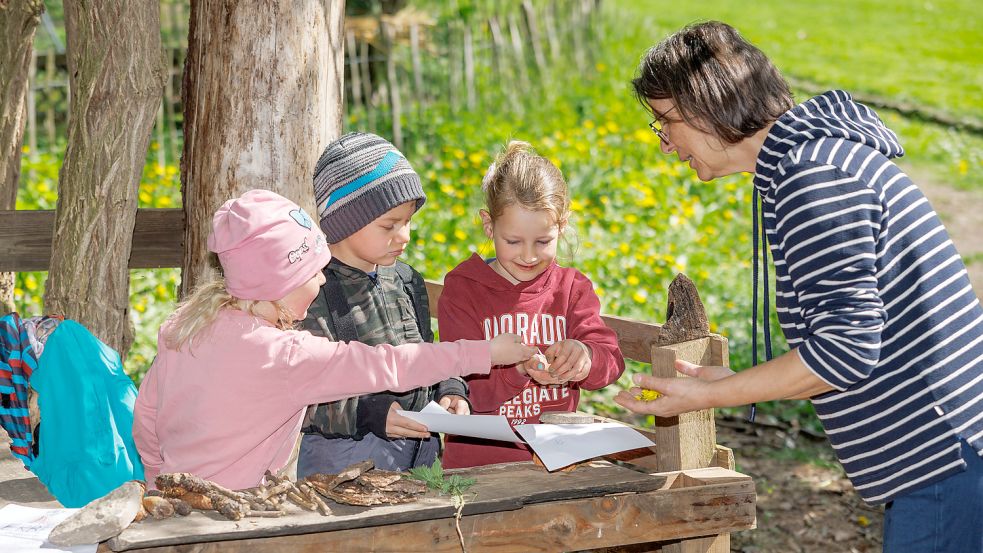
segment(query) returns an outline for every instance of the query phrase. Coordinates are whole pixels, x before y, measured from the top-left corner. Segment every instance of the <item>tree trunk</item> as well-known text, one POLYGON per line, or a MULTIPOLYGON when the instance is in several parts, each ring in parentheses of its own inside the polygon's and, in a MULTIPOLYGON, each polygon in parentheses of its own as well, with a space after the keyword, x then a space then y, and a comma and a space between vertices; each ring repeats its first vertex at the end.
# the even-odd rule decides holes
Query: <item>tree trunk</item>
POLYGON ((312 171, 323 148, 340 134, 342 113, 344 33, 343 28, 344 1, 294 2, 279 0, 243 0, 236 2, 207 2, 192 0, 188 50, 183 81, 184 127, 184 150, 181 163, 182 189, 186 224, 181 296, 186 296, 215 261, 205 247, 214 211, 227 200, 253 188, 267 188, 292 199, 314 216, 312 171))
POLYGON ((138 190, 156 111, 161 100, 165 75, 160 39, 159 6, 155 0, 65 0, 65 12, 71 101, 69 108, 68 145, 60 175, 52 256, 45 296, 45 311, 70 317, 87 326, 96 336, 125 356, 134 333, 129 318, 129 259, 138 200, 138 190))
MULTIPOLYGON (((0 210, 14 210, 20 175, 21 153, 26 114, 26 101, 29 83, 29 69, 32 58, 33 39, 44 8, 43 0, 14 0, 10 2, 0 2, 0 104, 3 108, 0 112, 0 210)), ((0 315, 14 311, 13 293, 15 273, 0 272, 0 315)))

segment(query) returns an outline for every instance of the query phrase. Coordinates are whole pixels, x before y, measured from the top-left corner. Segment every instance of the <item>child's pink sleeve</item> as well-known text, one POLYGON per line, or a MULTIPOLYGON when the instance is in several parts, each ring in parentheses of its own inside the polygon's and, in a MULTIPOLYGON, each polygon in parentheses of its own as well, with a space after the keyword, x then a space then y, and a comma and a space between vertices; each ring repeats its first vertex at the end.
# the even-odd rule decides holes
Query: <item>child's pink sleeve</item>
POLYGON ((600 315, 600 303, 590 280, 585 276, 578 273, 575 280, 574 298, 570 303, 568 319, 569 337, 587 345, 592 351, 591 368, 587 377, 578 384, 580 388, 594 390, 602 388, 618 380, 626 367, 615 332, 605 325, 600 315))
POLYGON ((406 391, 435 384, 450 377, 478 373, 488 373, 490 366, 490 343, 484 340, 434 344, 418 343, 395 346, 386 344, 371 346, 358 342, 337 342, 302 331, 286 333, 293 343, 286 353, 286 361, 289 365, 288 376, 290 389, 310 404, 334 401, 343 398, 385 391, 406 391))
MULTIPOLYGON (((530 377, 522 375, 512 366, 495 367, 488 375, 475 375, 468 378, 469 393, 468 397, 476 414, 483 414, 497 412, 500 406, 520 393, 530 381, 530 377)), ((477 318, 475 312, 465 304, 468 294, 456 284, 456 279, 446 279, 444 288, 438 302, 438 325, 441 342, 465 339, 484 339, 481 322, 477 318)))

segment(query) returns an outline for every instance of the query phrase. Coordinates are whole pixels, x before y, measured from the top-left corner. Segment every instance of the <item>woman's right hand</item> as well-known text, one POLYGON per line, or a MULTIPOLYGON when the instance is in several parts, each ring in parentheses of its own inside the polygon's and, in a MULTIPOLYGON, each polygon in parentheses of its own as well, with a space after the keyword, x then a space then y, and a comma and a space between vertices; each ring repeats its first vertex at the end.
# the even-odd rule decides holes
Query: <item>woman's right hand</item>
POLYGON ((536 347, 522 344, 521 337, 516 334, 507 333, 505 334, 500 334, 491 340, 491 365, 510 365, 524 361, 530 358, 539 351, 536 347))

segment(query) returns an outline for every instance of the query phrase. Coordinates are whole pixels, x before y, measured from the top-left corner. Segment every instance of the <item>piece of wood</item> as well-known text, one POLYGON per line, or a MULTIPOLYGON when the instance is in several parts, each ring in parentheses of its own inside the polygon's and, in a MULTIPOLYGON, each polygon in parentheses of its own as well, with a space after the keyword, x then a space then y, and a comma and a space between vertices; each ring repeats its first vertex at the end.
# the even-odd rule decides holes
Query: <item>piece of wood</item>
MULTIPOLYGON (((0 258, 0 271, 46 271, 49 267, 55 212, 48 210, 19 210, 15 211, 0 211, 0 236, 4 236, 4 251, 0 258)), ((130 253, 129 268, 148 268, 179 267, 182 261, 184 216, 181 209, 138 209, 133 230, 133 246, 130 253)))
MULTIPOLYGON (((675 470, 706 467, 710 465, 714 455, 715 431, 712 408, 671 417, 656 417, 656 441, 659 466, 662 470, 675 470)), ((705 364, 710 354, 710 338, 705 338, 666 347, 652 347, 652 367, 653 375, 663 378, 686 377, 677 372, 674 365, 677 358, 697 364, 705 364)))
MULTIPOLYGON (((755 494, 753 480, 736 472, 705 469, 701 471, 686 471, 685 478, 674 478, 675 488, 667 485, 672 475, 660 474, 650 476, 663 486, 622 493, 617 492, 577 498, 548 500, 511 509, 470 514, 466 503, 461 528, 468 551, 530 552, 535 551, 572 551, 697 537, 752 528, 755 520, 755 494)), ((193 550, 197 553, 308 551, 347 551, 460 552, 460 547, 450 506, 443 517, 408 522, 398 511, 412 506, 370 508, 364 511, 393 513, 381 520, 359 521, 364 526, 328 531, 315 529, 292 515, 279 519, 250 521, 233 536, 223 538, 214 535, 192 542, 184 535, 185 542, 198 545, 137 549, 153 543, 148 539, 140 543, 123 541, 134 535, 133 528, 127 530, 112 544, 116 551, 127 549, 174 553, 193 550), (289 535, 280 536, 258 529, 270 523, 289 524, 289 535)), ((596 467, 592 466, 572 472, 547 475, 559 486, 570 480, 597 477, 596 467)), ((186 519, 174 519, 139 525, 147 529, 167 526, 174 532, 177 523, 198 518, 198 523, 183 527, 199 530, 204 527, 197 512, 186 519)), ((507 488, 525 485, 524 473, 514 474, 505 466, 504 478, 495 485, 507 488)), ((311 513, 300 515, 304 519, 332 519, 311 513)), ((110 551, 105 543, 99 551, 110 551)), ((475 502, 485 493, 479 490, 475 502)), ((226 528, 236 524, 223 522, 226 528)))
POLYGON ((346 52, 348 59, 350 90, 351 98, 356 109, 363 109, 362 94, 361 74, 357 50, 357 45, 355 39, 355 34, 352 30, 348 30, 346 34, 346 52))
POLYGON ((570 412, 563 412, 558 411, 554 412, 546 412, 541 414, 540 419, 540 423, 547 424, 588 424, 594 422, 594 417, 588 413, 570 412))
POLYGON ((700 299, 696 286, 685 274, 679 273, 673 280, 668 288, 667 321, 663 326, 658 341, 658 345, 665 345, 692 340, 710 335, 709 324, 704 307, 700 299))

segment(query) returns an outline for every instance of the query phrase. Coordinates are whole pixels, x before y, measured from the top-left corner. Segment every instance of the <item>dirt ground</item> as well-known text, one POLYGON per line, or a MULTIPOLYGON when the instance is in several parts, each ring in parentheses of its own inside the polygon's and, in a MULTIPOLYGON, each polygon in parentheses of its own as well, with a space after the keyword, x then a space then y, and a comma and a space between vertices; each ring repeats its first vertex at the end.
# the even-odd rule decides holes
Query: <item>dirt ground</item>
MULTIPOLYGON (((718 443, 734 449, 738 470, 753 477, 757 488, 757 529, 733 534, 731 545, 732 551, 744 553, 873 553, 882 551, 883 506, 867 506, 855 492, 836 461, 826 438, 809 436, 791 429, 749 424, 743 421, 717 417, 718 443)), ((904 168, 926 195, 945 225, 956 247, 966 263, 975 291, 983 299, 983 192, 959 190, 933 180, 930 176, 908 167, 904 168)))
POLYGON ((734 449, 738 471, 755 478, 757 494, 757 529, 732 534, 731 551, 745 553, 872 553, 881 551, 883 507, 871 507, 862 502, 836 462, 831 448, 824 437, 814 437, 786 429, 717 417, 717 443, 734 449))

